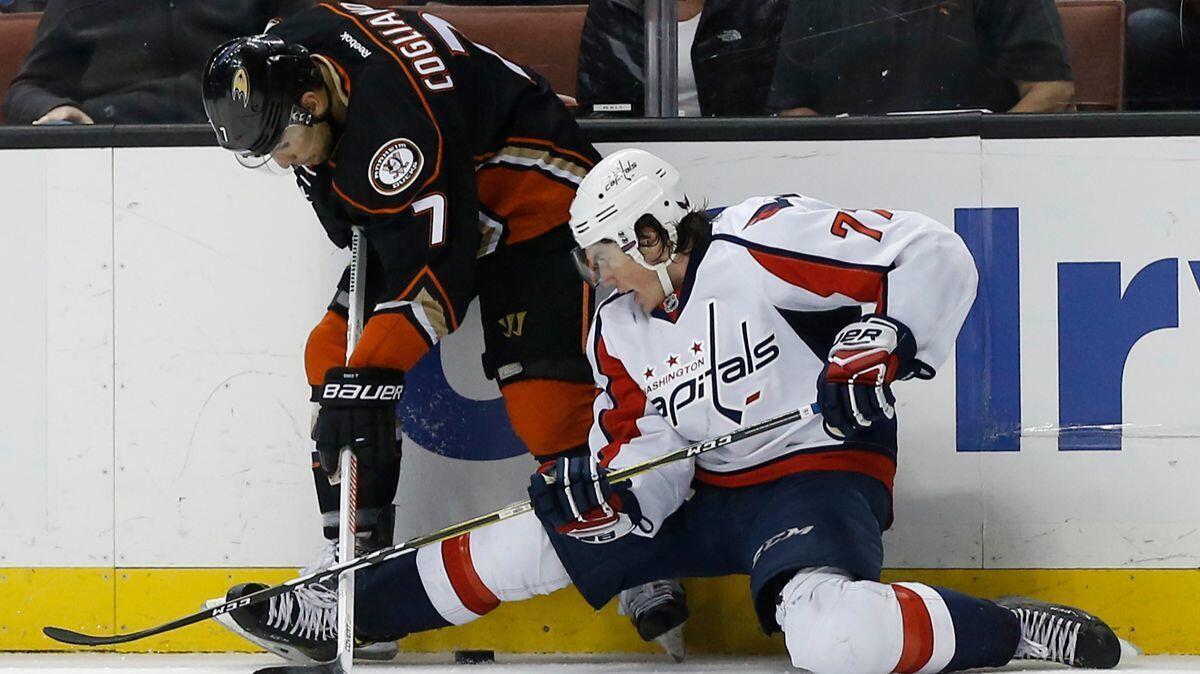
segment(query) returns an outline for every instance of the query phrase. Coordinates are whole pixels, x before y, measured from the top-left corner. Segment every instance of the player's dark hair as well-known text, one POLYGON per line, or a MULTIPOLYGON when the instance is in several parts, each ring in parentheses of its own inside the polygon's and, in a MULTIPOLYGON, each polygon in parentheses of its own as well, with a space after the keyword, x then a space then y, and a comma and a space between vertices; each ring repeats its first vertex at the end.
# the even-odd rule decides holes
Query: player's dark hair
MULTIPOLYGON (((690 211, 676 225, 676 244, 672 254, 685 254, 702 253, 709 245, 711 238, 711 225, 713 218, 708 212, 704 205, 690 211)), ((635 223, 635 230, 640 235, 647 230, 654 233, 661 242, 667 240, 666 231, 655 217, 649 214, 645 214, 635 223)))
POLYGON ((712 217, 703 204, 701 207, 688 212, 681 220, 677 226, 677 238, 676 253, 701 253, 707 248, 711 240, 713 215, 712 217))

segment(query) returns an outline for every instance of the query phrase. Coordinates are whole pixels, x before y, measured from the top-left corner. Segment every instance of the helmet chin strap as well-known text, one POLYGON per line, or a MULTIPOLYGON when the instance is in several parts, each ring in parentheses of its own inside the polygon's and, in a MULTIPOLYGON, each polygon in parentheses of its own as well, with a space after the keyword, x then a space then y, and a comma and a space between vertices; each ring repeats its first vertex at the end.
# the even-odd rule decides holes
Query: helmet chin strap
POLYGON ((665 295, 668 300, 674 296, 676 292, 667 270, 667 264, 662 264, 655 267, 655 271, 665 295))
MULTIPOLYGON (((655 264, 648 262, 638 248, 634 247, 629 252, 630 256, 639 264, 645 268, 655 272, 665 297, 662 303, 667 312, 674 311, 679 302, 674 285, 668 273, 668 267, 674 256, 668 255, 667 261, 655 264)), ((670 237, 668 250, 673 250, 675 245, 674 236, 670 237)))

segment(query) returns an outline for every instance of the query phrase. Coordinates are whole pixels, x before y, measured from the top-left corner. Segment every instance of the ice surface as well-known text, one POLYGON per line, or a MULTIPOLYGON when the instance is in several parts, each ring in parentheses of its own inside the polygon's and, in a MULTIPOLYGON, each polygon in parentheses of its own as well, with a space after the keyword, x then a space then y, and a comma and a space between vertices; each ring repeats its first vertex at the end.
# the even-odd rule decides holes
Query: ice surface
MULTIPOLYGON (((594 656, 543 656, 509 655, 500 653, 496 663, 475 665, 454 665, 449 654, 414 655, 405 653, 396 662, 355 665, 354 671, 363 674, 554 674, 561 672, 607 674, 693 674, 719 672, 750 674, 795 672, 784 657, 696 657, 679 664, 672 663, 666 657, 594 656)), ((267 655, 143 655, 98 654, 2 654, 0 658, 0 671, 45 674, 149 673, 176 674, 249 674, 259 667, 281 663, 280 659, 267 655)), ((1126 658, 1118 670, 1135 671, 1139 674, 1200 673, 1200 656, 1142 656, 1126 658)), ((1046 663, 1026 663, 1013 664, 998 671, 1007 673, 1026 672, 1069 672, 1067 668, 1046 663)), ((1094 670, 1073 670, 1080 673, 1094 670)))

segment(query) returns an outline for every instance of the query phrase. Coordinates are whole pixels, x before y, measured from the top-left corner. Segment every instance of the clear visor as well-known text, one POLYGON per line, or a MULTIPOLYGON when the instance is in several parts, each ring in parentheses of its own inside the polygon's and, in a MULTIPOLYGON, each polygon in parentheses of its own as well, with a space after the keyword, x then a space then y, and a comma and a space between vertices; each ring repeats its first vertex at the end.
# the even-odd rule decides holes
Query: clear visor
POLYGON ((252 169, 264 169, 268 172, 277 175, 291 175, 291 169, 285 169, 273 160, 273 156, 284 143, 284 136, 288 127, 295 125, 310 127, 319 122, 310 111, 299 105, 293 104, 290 111, 288 122, 270 149, 264 153, 258 154, 248 151, 235 152, 235 156, 238 162, 244 167, 252 169))
MULTIPOLYGON (((571 255, 577 270, 584 281, 595 287, 611 285, 612 271, 624 265, 634 262, 625 249, 609 239, 584 247, 577 247, 573 249, 571 255)), ((627 248, 631 249, 636 244, 630 243, 627 248)))

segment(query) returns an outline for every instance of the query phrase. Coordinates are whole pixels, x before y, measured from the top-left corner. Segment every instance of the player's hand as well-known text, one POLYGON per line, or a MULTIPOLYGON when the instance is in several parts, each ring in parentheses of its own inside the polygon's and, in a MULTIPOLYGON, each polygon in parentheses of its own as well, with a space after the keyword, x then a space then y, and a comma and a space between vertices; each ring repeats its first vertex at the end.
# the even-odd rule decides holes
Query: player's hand
POLYGON ((312 436, 320 457, 321 466, 329 476, 337 472, 340 452, 343 447, 351 446, 363 468, 392 459, 397 451, 398 444, 395 405, 404 391, 404 375, 402 371, 383 368, 354 368, 338 367, 329 370, 323 385, 313 387, 312 401, 320 404, 312 436))
POLYGON ((889 386, 893 381, 914 376, 927 379, 933 376, 932 369, 915 359, 916 343, 908 328, 896 320, 881 315, 868 315, 842 329, 836 337, 818 382, 818 397, 827 433, 836 439, 843 439, 869 428, 876 423, 894 418, 894 397, 889 386))
POLYGON ((573 458, 565 457, 546 463, 532 476, 528 491, 535 511, 540 517, 559 532, 589 543, 606 543, 621 537, 633 530, 642 519, 640 507, 627 482, 613 486, 607 479, 607 469, 598 465, 595 456, 589 453, 587 457, 573 458))

